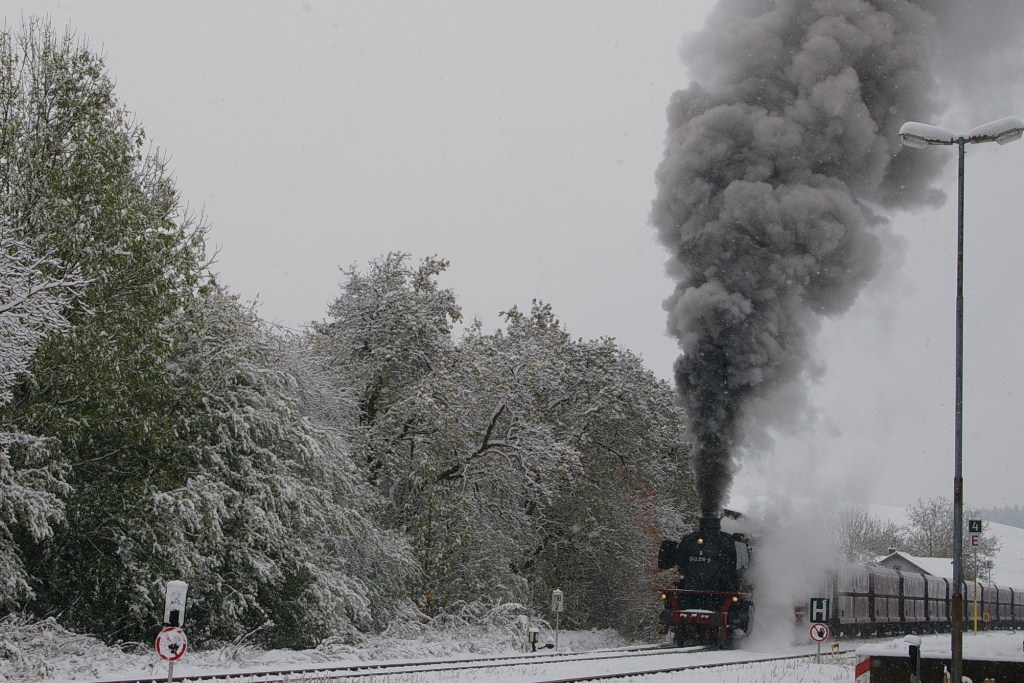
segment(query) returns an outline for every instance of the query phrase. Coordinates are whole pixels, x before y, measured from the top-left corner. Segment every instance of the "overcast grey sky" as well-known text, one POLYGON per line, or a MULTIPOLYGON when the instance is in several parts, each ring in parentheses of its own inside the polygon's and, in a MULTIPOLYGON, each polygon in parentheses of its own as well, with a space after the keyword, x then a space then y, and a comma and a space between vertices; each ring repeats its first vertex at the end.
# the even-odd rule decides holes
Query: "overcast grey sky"
MULTIPOLYGON (((167 153, 184 200, 207 215, 221 280, 246 299, 259 298, 262 317, 294 328, 323 317, 342 280, 339 270, 394 250, 445 256, 453 263, 441 282, 456 292, 467 318, 480 317, 488 329, 498 326, 498 312, 538 297, 551 304, 574 337, 611 336, 640 355, 657 375, 669 380, 677 347, 666 334, 662 301, 673 288, 647 217, 654 194, 654 171, 661 158, 668 98, 692 78, 677 54, 685 35, 699 29, 713 0, 641 1, 431 2, 195 2, 0 0, 9 27, 31 12, 73 29, 104 55, 122 101, 138 116, 151 140, 167 153)), ((930 211, 892 217, 901 245, 890 245, 886 268, 844 318, 827 323, 817 343, 817 357, 827 368, 815 389, 816 420, 756 451, 736 480, 737 491, 761 492, 789 486, 891 505, 952 493, 953 425, 955 203, 930 211)), ((968 505, 1024 503, 1022 488, 1024 307, 1019 303, 1024 205, 1024 144, 970 149, 967 178, 967 262, 964 471, 968 505)), ((1018 74, 1006 69, 999 92, 972 92, 973 110, 953 108, 940 124, 959 129, 1021 111, 1018 74)), ((942 189, 955 193, 954 153, 947 150, 912 151, 946 164, 942 189)))

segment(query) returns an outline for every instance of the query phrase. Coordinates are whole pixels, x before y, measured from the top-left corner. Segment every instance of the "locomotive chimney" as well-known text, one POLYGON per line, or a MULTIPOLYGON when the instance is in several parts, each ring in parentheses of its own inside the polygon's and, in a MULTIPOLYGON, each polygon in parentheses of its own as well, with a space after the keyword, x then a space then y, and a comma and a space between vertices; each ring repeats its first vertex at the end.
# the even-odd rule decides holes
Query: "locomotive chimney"
POLYGON ((719 532, 721 529, 721 519, 716 516, 702 516, 699 521, 699 531, 706 534, 710 533, 719 532))

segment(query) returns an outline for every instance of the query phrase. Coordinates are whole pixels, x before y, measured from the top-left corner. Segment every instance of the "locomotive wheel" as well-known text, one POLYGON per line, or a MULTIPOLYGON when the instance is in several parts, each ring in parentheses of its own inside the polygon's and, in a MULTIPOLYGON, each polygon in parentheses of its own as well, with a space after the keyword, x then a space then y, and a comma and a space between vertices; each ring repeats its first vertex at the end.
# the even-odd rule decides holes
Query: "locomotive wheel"
POLYGON ((685 647, 689 645, 689 641, 686 637, 685 629, 681 626, 676 628, 674 635, 674 642, 677 647, 685 647))
POLYGON ((734 611, 733 621, 735 628, 742 630, 745 633, 749 633, 754 612, 754 605, 749 603, 740 606, 734 611))
POLYGON ((744 617, 737 623, 737 629, 733 633, 733 640, 747 638, 749 635, 753 626, 753 621, 755 609, 753 604, 747 604, 745 607, 744 617))

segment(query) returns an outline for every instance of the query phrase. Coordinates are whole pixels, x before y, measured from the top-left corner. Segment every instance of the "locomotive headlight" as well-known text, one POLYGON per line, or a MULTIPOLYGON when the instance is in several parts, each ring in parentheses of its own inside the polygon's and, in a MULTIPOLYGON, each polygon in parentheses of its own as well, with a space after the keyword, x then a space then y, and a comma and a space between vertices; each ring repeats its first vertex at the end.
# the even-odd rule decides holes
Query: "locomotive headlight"
POLYGON ((739 601, 739 597, 737 596, 732 596, 732 602, 734 603, 738 603, 739 601))
POLYGON ((665 592, 661 593, 661 599, 662 601, 666 601, 668 597, 667 593, 663 593, 665 592))
POLYGON ((699 537, 698 539, 697 537, 697 543, 701 545, 703 545, 705 541, 704 540, 704 539, 699 537))

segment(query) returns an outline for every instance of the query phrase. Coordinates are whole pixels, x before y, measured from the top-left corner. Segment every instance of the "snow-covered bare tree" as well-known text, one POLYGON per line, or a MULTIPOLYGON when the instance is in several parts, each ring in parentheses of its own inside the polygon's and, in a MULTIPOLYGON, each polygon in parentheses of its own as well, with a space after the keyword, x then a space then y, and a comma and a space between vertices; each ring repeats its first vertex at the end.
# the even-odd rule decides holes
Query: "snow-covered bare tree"
MULTIPOLYGON (((425 610, 465 596, 462 582, 447 572, 457 561, 461 566, 460 577, 474 577, 477 588, 508 600, 513 591, 507 584, 508 571, 497 571, 501 578, 484 578, 484 567, 502 566, 493 556, 470 558, 469 554, 483 552, 472 529, 484 530, 485 522, 471 519, 471 509, 449 493, 460 467, 447 472, 454 464, 450 456, 489 448, 485 445, 468 443, 466 406, 485 411, 495 411, 493 403, 477 402, 458 377, 458 357, 452 337, 452 325, 462 317, 453 292, 438 286, 436 279, 447 267, 447 261, 431 256, 414 265, 407 253, 392 253, 371 262, 364 273, 354 267, 346 271, 341 293, 330 308, 328 322, 316 326, 310 341, 330 363, 330 373, 355 397, 357 408, 352 430, 353 443, 367 474, 387 501, 391 527, 412 537, 417 560, 423 569, 424 582, 407 588, 425 610)), ((501 428, 496 423, 509 417, 499 410, 489 433, 497 440, 501 428)))
POLYGON ((390 414, 396 419, 389 428, 400 448, 408 450, 407 467, 401 478, 406 494, 401 502, 402 522, 416 541, 428 581, 423 601, 435 609, 482 596, 491 601, 524 601, 528 596, 530 569, 538 549, 544 546, 546 512, 582 472, 579 453, 560 439, 543 416, 547 403, 546 395, 559 381, 559 360, 538 345, 528 348, 506 343, 502 335, 483 335, 475 324, 448 361, 390 414))
MULTIPOLYGON (((356 391, 362 425, 370 425, 414 384, 435 369, 452 347, 452 325, 462 319, 453 291, 438 287, 436 278, 448 268, 448 261, 434 257, 425 258, 417 265, 411 264, 409 253, 393 252, 370 263, 366 274, 353 267, 346 272, 341 294, 329 307, 329 322, 316 326, 320 344, 345 382, 356 391)), ((370 462, 371 470, 380 467, 382 462, 370 462)))
POLYGON ((441 261, 428 259, 417 271, 407 265, 405 255, 393 255, 374 263, 366 275, 350 270, 328 323, 319 327, 314 342, 334 360, 337 376, 351 378, 360 397, 364 459, 378 488, 391 504, 392 525, 410 536, 425 579, 415 596, 426 613, 439 613, 476 599, 503 602, 533 599, 541 603, 559 582, 571 583, 581 623, 622 624, 640 612, 648 619, 654 587, 648 581, 656 552, 660 510, 692 504, 680 416, 669 387, 644 370, 639 359, 606 340, 574 342, 547 305, 536 302, 530 312, 507 311, 505 328, 488 334, 477 321, 456 344, 451 341, 451 325, 458 317, 453 294, 435 284, 441 261))
POLYGON ((528 365, 531 358, 544 357, 557 373, 548 372, 534 386, 541 409, 537 414, 563 447, 577 455, 580 473, 542 509, 543 527, 542 542, 533 550, 535 562, 530 569, 535 602, 543 604, 550 590, 559 585, 574 598, 574 617, 579 625, 614 626, 637 634, 649 625, 649 614, 656 609, 654 562, 664 520, 660 519, 661 504, 683 511, 696 505, 685 455, 687 447, 680 414, 668 384, 655 378, 635 355, 618 347, 613 339, 572 340, 555 317, 550 306, 535 302, 529 314, 511 310, 504 338, 519 350, 520 360, 528 365))
POLYGON ((857 563, 872 561, 878 557, 887 554, 889 548, 894 547, 899 548, 903 534, 902 528, 897 523, 875 519, 866 510, 859 508, 845 508, 829 519, 827 523, 829 534, 839 556, 845 561, 857 563))
MULTIPOLYGON (((907 509, 908 520, 903 530, 903 549, 912 554, 924 557, 953 557, 953 506, 951 501, 943 497, 936 497, 925 500, 919 500, 907 509)), ((990 533, 982 535, 977 552, 971 550, 967 525, 965 520, 962 531, 963 535, 962 546, 964 550, 963 567, 965 579, 972 580, 977 576, 987 560, 994 560, 1001 546, 997 537, 990 533)), ((964 519, 980 517, 978 513, 968 508, 964 509, 964 519)))

